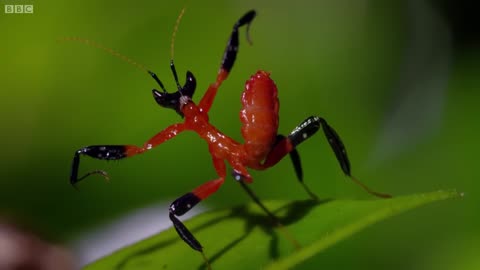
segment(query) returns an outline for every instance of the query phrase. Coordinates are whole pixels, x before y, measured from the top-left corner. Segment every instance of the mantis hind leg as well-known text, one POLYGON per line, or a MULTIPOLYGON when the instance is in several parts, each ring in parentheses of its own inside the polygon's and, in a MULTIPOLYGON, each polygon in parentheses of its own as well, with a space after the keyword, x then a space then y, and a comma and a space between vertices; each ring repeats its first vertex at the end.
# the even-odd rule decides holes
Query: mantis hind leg
POLYGON ((271 151, 262 165, 262 169, 265 169, 274 165, 280 161, 285 155, 289 154, 293 163, 297 178, 307 192, 313 199, 318 199, 303 182, 303 173, 301 165, 300 156, 296 149, 297 146, 315 134, 321 127, 327 140, 331 147, 344 174, 351 178, 353 182, 358 185, 371 195, 382 198, 390 198, 392 195, 377 192, 372 190, 362 183, 351 174, 351 165, 344 145, 336 131, 327 123, 325 119, 315 116, 310 116, 301 123, 286 137, 282 135, 277 135, 277 140, 271 151))

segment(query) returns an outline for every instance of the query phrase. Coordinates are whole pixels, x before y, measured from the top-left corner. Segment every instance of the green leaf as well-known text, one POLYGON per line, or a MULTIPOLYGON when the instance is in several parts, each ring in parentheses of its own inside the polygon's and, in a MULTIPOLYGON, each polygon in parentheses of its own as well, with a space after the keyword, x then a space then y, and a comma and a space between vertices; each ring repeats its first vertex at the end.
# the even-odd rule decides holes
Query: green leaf
MULTIPOLYGON (((275 212, 287 232, 273 226, 271 222, 254 203, 229 209, 212 211, 196 216, 185 223, 202 244, 213 269, 230 269, 234 268, 251 269, 289 269, 342 240, 372 224, 411 209, 436 201, 459 197, 462 195, 454 191, 438 191, 429 193, 397 197, 390 199, 360 200, 327 200, 319 202, 309 200, 288 202, 280 201, 265 202, 266 206, 275 212), (292 236, 303 246, 297 250, 288 239, 292 236)), ((122 249, 85 267, 88 270, 113 269, 124 270, 143 269, 206 269, 201 254, 191 249, 179 238, 172 228, 154 236, 122 249)))

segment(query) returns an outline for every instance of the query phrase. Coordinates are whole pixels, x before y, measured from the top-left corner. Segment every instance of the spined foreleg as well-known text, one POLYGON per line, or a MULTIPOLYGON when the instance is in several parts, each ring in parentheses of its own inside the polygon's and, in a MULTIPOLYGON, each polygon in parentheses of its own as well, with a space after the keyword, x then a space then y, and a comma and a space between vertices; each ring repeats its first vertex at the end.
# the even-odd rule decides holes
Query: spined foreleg
POLYGON ((185 194, 177 199, 170 205, 169 212, 169 217, 173 224, 175 229, 182 240, 190 246, 191 248, 200 252, 205 260, 206 263, 209 267, 208 261, 203 251, 203 247, 188 229, 177 217, 185 214, 197 204, 217 191, 224 182, 226 174, 226 167, 224 161, 221 159, 213 158, 213 163, 219 178, 205 183, 195 189, 191 192, 185 194))
POLYGON ((80 155, 86 155, 96 159, 107 160, 117 160, 143 153, 174 137, 185 129, 184 124, 175 124, 170 126, 153 137, 149 140, 141 147, 133 145, 95 145, 82 148, 76 151, 74 155, 70 177, 70 183, 73 185, 87 177, 93 174, 100 174, 106 179, 108 179, 108 174, 102 170, 96 170, 89 172, 78 178, 78 172, 80 161, 80 155))
POLYGON ((245 25, 247 26, 246 32, 247 34, 247 39, 250 44, 249 31, 249 27, 256 15, 256 11, 252 10, 243 15, 234 25, 232 32, 227 44, 222 60, 220 68, 217 75, 216 82, 210 85, 202 99, 199 104, 200 108, 207 112, 209 111, 218 90, 223 81, 227 78, 229 73, 234 65, 238 51, 239 43, 239 28, 245 25))

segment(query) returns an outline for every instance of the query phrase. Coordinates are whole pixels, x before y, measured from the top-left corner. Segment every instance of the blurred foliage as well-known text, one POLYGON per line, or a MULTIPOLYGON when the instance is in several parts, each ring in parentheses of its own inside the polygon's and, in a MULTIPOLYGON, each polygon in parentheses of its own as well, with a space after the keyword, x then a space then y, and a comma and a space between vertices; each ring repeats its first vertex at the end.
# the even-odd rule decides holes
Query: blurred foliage
MULTIPOLYGON (((347 146, 355 175, 374 189, 400 195, 454 187, 467 194, 464 200, 448 204, 441 203, 385 222, 354 237, 305 263, 305 267, 345 269, 450 269, 462 262, 463 269, 473 269, 480 264, 472 251, 479 248, 479 172, 475 169, 479 150, 478 100, 480 51, 474 46, 448 53, 453 55, 440 127, 430 133, 428 140, 418 143, 413 137, 411 146, 389 160, 379 161, 372 166, 367 159, 383 124, 385 112, 390 104, 408 37, 408 18, 404 1, 383 2, 378 0, 321 2, 302 1, 250 1, 218 2, 189 1, 176 38, 175 57, 177 69, 181 75, 188 69, 196 75, 198 82, 195 100, 199 99, 208 85, 214 80, 226 41, 234 21, 246 11, 255 7, 259 14, 250 28, 254 46, 248 46, 242 36, 239 56, 231 75, 220 90, 211 112, 211 122, 228 135, 240 140, 239 101, 245 80, 258 69, 270 71, 279 88, 280 108, 280 133, 287 133, 308 115, 322 115, 338 131, 347 146)), ((0 187, 0 211, 5 215, 14 217, 57 240, 65 242, 83 230, 157 201, 171 200, 215 176, 206 145, 195 134, 186 133, 143 155, 118 162, 105 162, 84 158, 81 165, 81 171, 103 168, 110 172, 112 183, 104 184, 100 177, 92 177, 80 185, 80 192, 75 191, 68 183, 72 155, 77 148, 93 144, 141 144, 157 132, 180 119, 174 112, 160 109, 151 98, 151 89, 158 86, 146 74, 100 50, 73 43, 56 42, 61 37, 75 36, 88 38, 119 51, 154 70, 171 90, 175 88, 169 67, 171 33, 177 16, 184 3, 158 1, 128 2, 87 0, 70 2, 54 1, 34 2, 35 14, 0 14, 0 101, 2 151, 0 187)), ((338 198, 365 198, 369 197, 342 176, 333 154, 321 135, 313 138, 300 147, 306 180, 321 197, 338 198)), ((292 200, 306 198, 296 181, 292 167, 287 159, 268 171, 251 173, 255 179, 253 187, 261 198, 292 200)), ((219 192, 204 202, 212 208, 233 206, 249 200, 233 181, 228 181, 219 192)))

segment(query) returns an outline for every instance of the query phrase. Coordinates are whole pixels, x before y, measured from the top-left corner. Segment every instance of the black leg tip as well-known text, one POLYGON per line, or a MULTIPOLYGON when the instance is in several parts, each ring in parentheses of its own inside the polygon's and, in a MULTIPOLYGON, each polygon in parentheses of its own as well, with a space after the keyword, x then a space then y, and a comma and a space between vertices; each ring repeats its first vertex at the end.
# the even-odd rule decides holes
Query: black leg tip
POLYGON ((251 10, 249 11, 242 17, 241 21, 251 22, 255 17, 257 13, 256 12, 255 10, 251 10))

